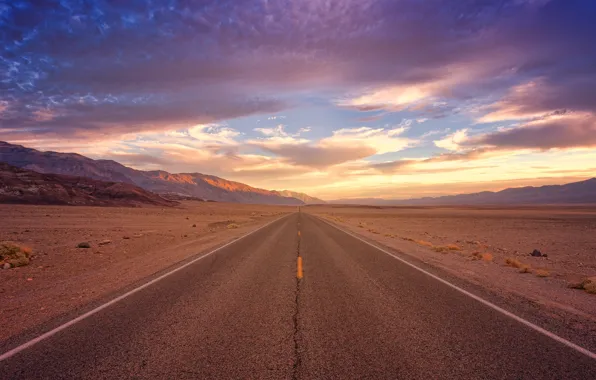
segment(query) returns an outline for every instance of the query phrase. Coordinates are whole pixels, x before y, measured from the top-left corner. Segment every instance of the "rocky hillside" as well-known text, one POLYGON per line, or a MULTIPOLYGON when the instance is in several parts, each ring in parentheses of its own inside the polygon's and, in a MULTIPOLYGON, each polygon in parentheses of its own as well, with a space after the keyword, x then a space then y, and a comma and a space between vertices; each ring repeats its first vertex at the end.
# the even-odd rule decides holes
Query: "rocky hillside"
POLYGON ((276 191, 282 196, 295 198, 300 200, 306 204, 323 204, 327 203, 324 200, 314 197, 308 195, 303 193, 286 190, 282 190, 284 191, 276 191))
POLYGON ((110 206, 137 206, 141 205, 174 206, 177 202, 167 200, 158 195, 131 184, 119 182, 112 182, 100 181, 82 177, 54 174, 46 174, 19 168, 0 162, 0 203, 48 204, 110 206))
POLYGON ((86 177, 103 181, 122 182, 135 185, 156 193, 166 193, 223 202, 254 203, 292 205, 300 205, 305 203, 301 200, 285 196, 278 192, 255 188, 245 184, 226 180, 218 177, 197 173, 186 173, 174 174, 164 171, 143 171, 130 168, 111 160, 94 160, 78 154, 70 153, 44 152, 0 141, 0 162, 4 162, 14 166, 43 173, 51 173, 86 177))

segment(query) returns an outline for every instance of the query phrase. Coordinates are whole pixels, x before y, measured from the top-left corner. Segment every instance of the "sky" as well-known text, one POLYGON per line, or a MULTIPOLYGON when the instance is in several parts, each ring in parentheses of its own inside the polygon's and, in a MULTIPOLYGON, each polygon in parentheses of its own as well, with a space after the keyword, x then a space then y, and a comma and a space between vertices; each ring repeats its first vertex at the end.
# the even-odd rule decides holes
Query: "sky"
POLYGON ((564 183, 596 175, 596 0, 264 0, 36 1, 0 0, 0 140, 39 149, 79 153, 93 158, 112 159, 138 169, 206 173, 268 189, 300 191, 329 200, 347 198, 404 198, 442 195, 519 186, 564 183))

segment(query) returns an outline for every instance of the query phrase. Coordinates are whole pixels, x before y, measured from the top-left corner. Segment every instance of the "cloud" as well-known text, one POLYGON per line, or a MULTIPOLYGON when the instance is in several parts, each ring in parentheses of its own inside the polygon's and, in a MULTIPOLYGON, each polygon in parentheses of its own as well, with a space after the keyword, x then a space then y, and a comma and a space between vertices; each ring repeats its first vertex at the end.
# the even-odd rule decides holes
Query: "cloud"
POLYGON ((208 124, 206 125, 197 125, 188 129, 185 133, 177 134, 180 136, 188 135, 194 139, 206 144, 214 144, 230 146, 238 145, 236 138, 242 134, 237 130, 216 124, 208 124))
POLYGON ((201 123, 211 123, 217 120, 227 119, 261 112, 266 110, 273 111, 283 107, 278 101, 248 100, 236 103, 232 102, 221 103, 214 99, 200 101, 201 107, 196 106, 197 98, 191 101, 183 99, 159 102, 147 100, 136 102, 111 102, 105 99, 99 100, 83 100, 75 101, 71 99, 64 103, 46 108, 38 108, 33 104, 21 104, 11 107, 9 116, 3 118, 0 130, 21 128, 24 134, 33 131, 38 135, 51 134, 60 135, 64 137, 89 139, 108 134, 117 136, 122 134, 146 131, 168 130, 187 127, 201 123))
POLYGON ((249 140, 248 144, 257 147, 274 154, 289 163, 300 166, 307 166, 319 169, 361 159, 373 155, 399 151, 415 144, 415 140, 410 139, 400 136, 406 131, 408 127, 388 128, 373 128, 367 127, 345 128, 334 131, 331 136, 323 138, 315 142, 285 133, 283 127, 279 126, 271 129, 257 128, 262 133, 268 138, 249 140))
POLYGON ((449 135, 442 139, 433 141, 436 146, 444 149, 453 151, 457 151, 461 149, 461 143, 465 142, 468 138, 467 134, 468 130, 467 129, 457 130, 454 134, 449 135))
POLYGON ((320 140, 319 144, 324 147, 349 146, 364 146, 374 150, 375 154, 381 154, 400 151, 414 145, 416 141, 412 139, 400 136, 409 128, 403 126, 395 128, 372 128, 368 127, 350 128, 345 128, 334 131, 332 136, 320 140))
POLYGON ((18 104, 18 115, 2 123, 2 128, 35 127, 43 133, 48 128, 83 139, 94 134, 90 130, 101 129, 110 134, 167 129, 172 125, 208 123, 259 113, 275 113, 292 106, 286 100, 305 91, 324 91, 331 94, 355 94, 344 98, 342 104, 364 110, 385 109, 395 111, 412 105, 419 112, 440 116, 458 109, 444 99, 464 100, 503 88, 525 77, 543 77, 549 87, 569 95, 553 100, 557 109, 568 105, 592 107, 594 71, 589 68, 592 57, 593 5, 578 1, 526 2, 515 0, 446 3, 439 0, 312 2, 292 4, 277 0, 236 2, 214 1, 174 8, 159 0, 145 5, 133 3, 95 3, 88 9, 78 1, 66 0, 41 7, 27 0, 5 7, 0 58, 0 88, 4 97, 18 104), (61 115, 50 120, 36 120, 35 112, 45 109, 61 115), (589 56, 583 62, 559 57, 589 56), (96 99, 77 108, 77 99, 96 99))
POLYGON ((295 142, 304 142, 308 140, 301 140, 296 138, 300 137, 304 133, 311 131, 310 127, 301 128, 295 133, 289 133, 285 130, 285 126, 282 124, 277 125, 277 126, 269 128, 254 128, 253 130, 260 133, 268 138, 268 142, 275 141, 279 142, 283 141, 288 142, 290 141, 295 142))
POLYGON ((114 152, 109 154, 109 159, 115 160, 124 165, 136 167, 141 166, 147 167, 153 165, 154 165, 160 168, 173 164, 170 160, 159 157, 154 155, 134 153, 114 152))
POLYGON ((469 139, 465 144, 469 145, 485 145, 500 149, 534 149, 545 150, 557 148, 565 149, 567 148, 596 147, 596 115, 589 113, 568 113, 564 114, 554 115, 545 118, 528 122, 518 127, 498 131, 477 136, 469 139))
POLYGON ((336 103, 340 106, 354 108, 361 111, 376 111, 381 110, 400 111, 411 105, 426 99, 430 98, 433 94, 432 90, 429 85, 414 85, 410 86, 401 86, 388 88, 384 88, 369 92, 354 98, 341 100, 336 103))
POLYGON ((356 146, 308 145, 310 144, 269 144, 260 146, 267 151, 275 154, 283 159, 284 161, 294 165, 311 167, 316 168, 323 168, 367 157, 375 154, 376 152, 373 148, 364 145, 356 146))
POLYGON ((269 137, 286 137, 289 135, 284 131, 284 126, 281 124, 275 127, 271 128, 256 128, 253 130, 259 132, 262 134, 269 137))

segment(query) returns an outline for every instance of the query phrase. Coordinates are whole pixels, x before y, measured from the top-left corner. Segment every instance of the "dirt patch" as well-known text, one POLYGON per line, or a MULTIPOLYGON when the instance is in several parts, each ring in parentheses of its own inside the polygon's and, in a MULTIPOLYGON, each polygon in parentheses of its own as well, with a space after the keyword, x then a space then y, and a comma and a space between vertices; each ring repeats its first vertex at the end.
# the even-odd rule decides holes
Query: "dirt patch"
POLYGON ((232 224, 236 224, 236 221, 234 220, 226 220, 224 221, 220 221, 209 223, 208 226, 210 228, 226 228, 228 225, 232 224))
POLYGON ((286 213, 294 212, 296 208, 284 206, 269 206, 183 201, 179 208, 146 207, 142 208, 0 205, 0 242, 11 241, 21 246, 31 247, 29 265, 4 270, 0 269, 0 320, 19 320, 0 332, 0 340, 4 340, 25 330, 126 286, 197 253, 238 237, 286 213), (90 248, 77 248, 83 243, 90 248), (222 227, 213 229, 213 224, 222 227))

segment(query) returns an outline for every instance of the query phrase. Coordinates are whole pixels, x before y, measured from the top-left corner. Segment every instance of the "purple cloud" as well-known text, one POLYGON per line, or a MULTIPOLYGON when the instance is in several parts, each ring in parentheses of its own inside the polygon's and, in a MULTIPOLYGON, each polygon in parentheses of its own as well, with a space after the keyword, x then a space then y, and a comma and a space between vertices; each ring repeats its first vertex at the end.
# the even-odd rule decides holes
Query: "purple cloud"
MULTIPOLYGON (((513 0, 475 1, 412 0, 300 2, 273 0, 178 2, 173 7, 167 1, 106 3, 66 0, 59 2, 13 2, 3 8, 0 17, 0 88, 2 100, 8 102, 13 113, 0 119, 0 129, 12 131, 17 128, 84 137, 98 133, 111 134, 168 128, 179 123, 189 125, 277 111, 294 105, 284 100, 308 92, 333 97, 357 96, 387 88, 423 88, 425 93, 414 97, 414 112, 441 118, 460 111, 456 104, 506 92, 509 87, 538 80, 543 84, 539 92, 506 96, 492 111, 516 107, 518 113, 561 110, 595 112, 596 55, 591 37, 595 32, 596 5, 580 0, 525 1, 513 0), (55 117, 40 120, 40 110, 55 117)), ((402 110, 410 101, 407 97, 397 106, 386 100, 356 105, 357 110, 402 110)))
POLYGON ((549 117, 545 119, 534 121, 519 127, 514 128, 481 135, 473 138, 466 142, 467 145, 488 145, 500 149, 534 149, 545 150, 557 148, 596 147, 596 115, 590 114, 564 114, 549 117))

